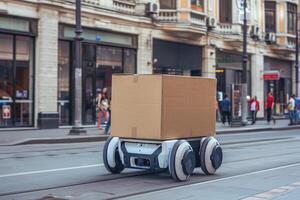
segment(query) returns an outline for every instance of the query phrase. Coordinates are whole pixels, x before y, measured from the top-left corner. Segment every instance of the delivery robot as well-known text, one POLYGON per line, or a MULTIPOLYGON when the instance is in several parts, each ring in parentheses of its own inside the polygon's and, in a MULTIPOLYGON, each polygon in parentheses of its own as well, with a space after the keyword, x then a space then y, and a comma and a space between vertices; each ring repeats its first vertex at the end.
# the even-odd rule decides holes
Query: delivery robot
POLYGON ((105 144, 103 152, 103 158, 105 167, 111 174, 121 173, 126 168, 142 169, 157 172, 168 170, 173 179, 177 181, 187 181, 196 167, 201 167, 202 171, 207 175, 211 175, 215 173, 217 169, 221 166, 223 158, 223 153, 219 142, 214 137, 211 136, 207 137, 184 139, 179 139, 162 141, 158 141, 133 139, 129 139, 117 137, 109 137, 105 144))

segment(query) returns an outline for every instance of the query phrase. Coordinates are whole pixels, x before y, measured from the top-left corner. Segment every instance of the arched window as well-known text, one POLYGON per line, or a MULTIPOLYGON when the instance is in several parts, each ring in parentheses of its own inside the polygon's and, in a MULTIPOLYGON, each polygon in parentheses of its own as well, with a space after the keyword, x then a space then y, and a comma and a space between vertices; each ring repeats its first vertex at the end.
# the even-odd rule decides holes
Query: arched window
POLYGON ((160 0, 160 8, 163 9, 176 9, 176 0, 160 0))
POLYGON ((232 23, 232 0, 219 0, 219 14, 220 18, 219 19, 221 23, 232 23))

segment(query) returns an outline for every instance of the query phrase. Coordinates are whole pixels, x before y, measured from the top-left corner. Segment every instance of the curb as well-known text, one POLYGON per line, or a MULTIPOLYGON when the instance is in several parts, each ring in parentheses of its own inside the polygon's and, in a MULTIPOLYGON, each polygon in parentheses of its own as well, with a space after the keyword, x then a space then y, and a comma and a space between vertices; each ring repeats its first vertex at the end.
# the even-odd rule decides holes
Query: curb
MULTIPOLYGON (((72 143, 78 143, 89 142, 106 141, 106 140, 108 136, 106 135, 101 135, 97 136, 85 136, 73 137, 65 138, 67 137, 47 138, 31 138, 21 141, 16 142, 11 144, 5 145, 6 146, 28 145, 31 144, 53 144, 72 143)), ((2 144, 1 146, 3 146, 2 144)))
MULTIPOLYGON (((108 137, 108 135, 98 135, 96 136, 82 136, 74 137, 74 136, 66 138, 66 137, 46 138, 29 138, 25 140, 16 142, 11 144, 6 144, 0 145, 1 146, 15 146, 19 145, 40 144, 52 144, 73 143, 94 142, 106 141, 108 137)), ((230 134, 234 134, 250 132, 274 131, 279 130, 291 130, 300 129, 300 126, 292 126, 288 127, 284 126, 285 127, 275 127, 247 129, 231 130, 217 131, 216 133, 217 135, 230 134)))
POLYGON ((296 126, 291 126, 275 127, 262 128, 246 129, 230 130, 218 131, 215 133, 219 135, 226 134, 233 134, 237 133, 254 132, 270 131, 285 130, 291 130, 300 129, 300 126, 298 125, 294 125, 296 126))

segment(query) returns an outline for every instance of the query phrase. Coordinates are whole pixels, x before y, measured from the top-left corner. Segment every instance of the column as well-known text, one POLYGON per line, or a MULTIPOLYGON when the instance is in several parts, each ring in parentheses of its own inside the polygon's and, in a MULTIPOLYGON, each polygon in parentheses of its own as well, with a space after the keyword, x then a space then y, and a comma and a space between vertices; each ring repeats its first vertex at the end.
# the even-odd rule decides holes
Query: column
POLYGON ((137 62, 137 73, 140 74, 152 74, 152 70, 153 62, 152 58, 153 48, 153 44, 152 31, 148 29, 141 29, 140 33, 138 37, 138 43, 137 62))
POLYGON ((260 110, 257 115, 257 117, 264 117, 264 81, 262 76, 264 68, 264 56, 261 54, 257 53, 252 55, 251 56, 251 92, 252 96, 256 96, 260 103, 260 110))
POLYGON ((56 128, 58 125, 57 98, 58 65, 58 12, 52 9, 44 8, 41 7, 39 10, 38 33, 36 44, 36 115, 38 118, 38 126, 41 128, 56 128))
POLYGON ((204 48, 203 46, 203 51, 202 56, 203 60, 202 61, 202 76, 205 77, 210 77, 215 78, 216 76, 215 72, 216 60, 216 51, 215 47, 209 46, 205 46, 204 48))

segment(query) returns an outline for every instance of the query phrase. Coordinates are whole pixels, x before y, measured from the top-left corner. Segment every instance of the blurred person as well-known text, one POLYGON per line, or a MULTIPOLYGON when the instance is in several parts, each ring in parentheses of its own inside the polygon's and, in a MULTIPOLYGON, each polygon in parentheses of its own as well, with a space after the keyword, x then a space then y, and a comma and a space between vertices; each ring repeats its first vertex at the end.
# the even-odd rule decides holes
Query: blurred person
POLYGON ((231 121, 231 102, 227 94, 226 95, 225 93, 224 98, 221 103, 222 120, 222 122, 225 126, 226 121, 226 117, 229 125, 230 125, 231 121))
POLYGON ((271 118, 272 117, 272 113, 274 106, 274 98, 272 92, 269 92, 268 95, 266 105, 267 116, 267 120, 268 124, 270 124, 271 118))
POLYGON ((291 95, 291 96, 288 103, 287 108, 287 109, 289 113, 289 115, 290 123, 288 124, 289 126, 294 125, 295 117, 295 95, 291 95))
POLYGON ((250 108, 252 119, 252 125, 256 123, 257 113, 260 109, 260 105, 259 101, 258 101, 256 96, 255 96, 251 99, 250 104, 250 108))

